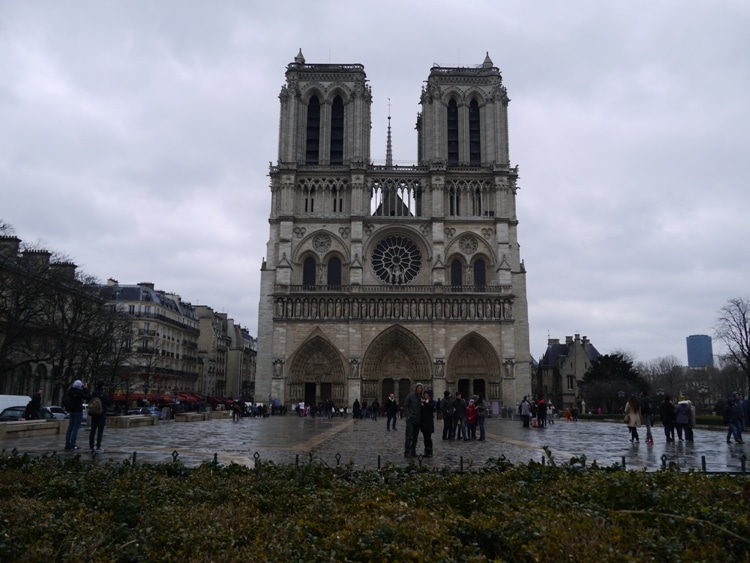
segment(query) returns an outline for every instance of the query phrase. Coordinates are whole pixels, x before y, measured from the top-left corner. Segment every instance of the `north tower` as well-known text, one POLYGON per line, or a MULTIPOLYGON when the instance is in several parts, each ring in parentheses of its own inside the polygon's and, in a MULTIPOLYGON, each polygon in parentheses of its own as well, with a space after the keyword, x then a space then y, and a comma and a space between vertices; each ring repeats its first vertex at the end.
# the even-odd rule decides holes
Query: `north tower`
POLYGON ((339 406, 377 398, 380 403, 393 391, 401 402, 418 381, 439 398, 446 389, 467 394, 481 394, 499 405, 514 405, 531 391, 529 337, 525 273, 517 239, 516 195, 518 171, 509 160, 507 109, 509 100, 499 71, 488 56, 479 67, 432 67, 420 101, 423 110, 417 117, 419 163, 411 166, 393 166, 389 147, 385 165, 374 165, 370 158, 371 92, 362 64, 307 64, 301 51, 286 70, 286 84, 282 87, 278 163, 270 167, 272 199, 269 242, 261 273, 256 390, 259 398, 276 397, 286 406, 302 401, 313 405, 330 398, 339 406))

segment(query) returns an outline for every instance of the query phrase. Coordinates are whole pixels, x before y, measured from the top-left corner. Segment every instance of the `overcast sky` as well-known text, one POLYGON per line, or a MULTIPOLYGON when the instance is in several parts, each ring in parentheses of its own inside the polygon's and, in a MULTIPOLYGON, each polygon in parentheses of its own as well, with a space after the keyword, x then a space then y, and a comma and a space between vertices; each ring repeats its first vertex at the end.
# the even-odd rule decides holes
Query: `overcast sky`
POLYGON ((719 309, 732 297, 750 295, 750 159, 750 3, 745 0, 395 1, 181 1, 45 2, 0 0, 0 217, 23 241, 63 253, 88 274, 129 284, 148 281, 195 304, 210 305, 256 333, 260 267, 269 233, 269 162, 277 162, 279 102, 286 67, 301 48, 308 63, 363 63, 373 91, 372 160, 385 159, 388 99, 391 103, 394 161, 416 161, 415 124, 421 87, 433 66, 481 65, 487 51, 501 71, 511 100, 509 109, 511 161, 519 166, 518 218, 521 255, 526 265, 532 356, 540 358, 549 338, 586 334, 602 354, 625 349, 641 362, 671 355, 686 363, 686 335, 712 332, 719 309))

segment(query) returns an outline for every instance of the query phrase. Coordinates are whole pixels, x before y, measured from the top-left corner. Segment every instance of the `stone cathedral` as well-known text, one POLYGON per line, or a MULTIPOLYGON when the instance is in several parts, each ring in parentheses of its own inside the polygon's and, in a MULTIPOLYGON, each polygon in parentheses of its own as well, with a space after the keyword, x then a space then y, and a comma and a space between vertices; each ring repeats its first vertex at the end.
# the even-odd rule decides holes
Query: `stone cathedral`
POLYGON ((531 365, 525 272, 517 239, 516 199, 518 168, 510 164, 507 111, 509 99, 500 72, 487 54, 482 65, 465 67, 432 66, 420 97, 421 111, 416 118, 418 162, 408 166, 393 165, 389 116, 385 165, 374 165, 370 157, 372 92, 362 64, 308 64, 301 51, 286 69, 286 83, 281 87, 278 162, 270 167, 271 190, 270 235, 261 271, 256 392, 259 401, 273 397, 288 406, 304 402, 313 405, 331 398, 338 407, 376 399, 381 403, 393 391, 401 403, 419 381, 439 399, 445 391, 483 395, 498 406, 515 406, 531 389, 531 365))

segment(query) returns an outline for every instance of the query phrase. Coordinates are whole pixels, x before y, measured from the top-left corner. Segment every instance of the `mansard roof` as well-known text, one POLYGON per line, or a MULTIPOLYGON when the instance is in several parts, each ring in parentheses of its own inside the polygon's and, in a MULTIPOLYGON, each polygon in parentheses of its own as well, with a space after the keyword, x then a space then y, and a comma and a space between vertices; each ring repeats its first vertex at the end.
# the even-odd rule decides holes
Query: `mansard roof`
POLYGON ((576 342, 581 345, 589 361, 593 361, 601 355, 595 347, 587 340, 582 341, 580 340, 575 341, 569 340, 565 343, 553 342, 549 343, 546 351, 539 364, 542 367, 556 367, 566 360, 569 354, 571 353, 576 342))

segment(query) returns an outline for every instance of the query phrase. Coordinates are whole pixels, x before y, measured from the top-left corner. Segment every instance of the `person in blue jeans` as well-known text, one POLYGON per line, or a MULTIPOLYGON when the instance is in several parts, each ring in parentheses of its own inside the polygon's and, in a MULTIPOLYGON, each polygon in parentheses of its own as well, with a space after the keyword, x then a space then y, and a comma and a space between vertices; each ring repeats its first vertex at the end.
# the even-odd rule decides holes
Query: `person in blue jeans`
POLYGON ((88 391, 88 386, 80 380, 75 380, 67 393, 65 404, 66 409, 69 415, 69 419, 68 428, 66 434, 66 441, 65 450, 78 450, 77 441, 77 435, 83 420, 83 406, 90 398, 88 391))
POLYGON ((742 405, 737 403, 733 396, 728 398, 728 400, 723 412, 723 422, 728 425, 727 443, 731 443, 731 438, 733 437, 736 443, 743 444, 741 432, 741 421, 744 414, 742 411, 742 405))

